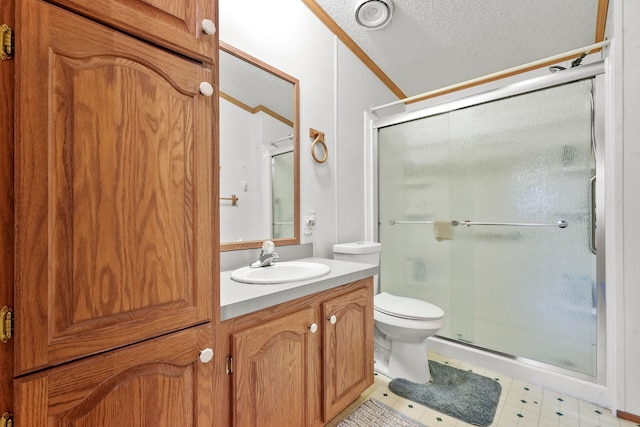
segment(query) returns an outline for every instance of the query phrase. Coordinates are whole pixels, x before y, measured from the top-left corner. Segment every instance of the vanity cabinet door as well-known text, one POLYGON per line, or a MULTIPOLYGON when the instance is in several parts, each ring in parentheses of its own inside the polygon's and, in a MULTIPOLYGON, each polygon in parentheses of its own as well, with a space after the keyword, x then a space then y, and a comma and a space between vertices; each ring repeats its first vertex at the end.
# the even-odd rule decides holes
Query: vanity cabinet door
POLYGON ((102 22, 143 39, 205 62, 213 62, 217 55, 217 39, 215 33, 206 34, 209 27, 203 25, 204 19, 217 23, 217 1, 207 0, 54 0, 49 2, 60 5, 97 21, 102 22))
POLYGON ((311 307, 232 334, 232 342, 234 366, 233 371, 233 425, 237 427, 308 426, 316 424, 313 410, 318 398, 315 380, 319 367, 321 334, 318 330, 316 311, 311 307))
POLYGON ((208 427, 212 425, 216 409, 212 403, 212 363, 204 358, 200 360, 201 351, 211 346, 213 329, 208 325, 203 325, 131 346, 124 349, 90 357, 83 360, 22 377, 15 380, 14 422, 19 426, 55 426, 78 427, 142 426, 151 427, 196 426, 208 427))
POLYGON ((369 285, 323 303, 324 343, 324 411, 325 421, 330 420, 353 401, 369 386, 373 383, 373 311, 372 278, 364 280, 369 285))
POLYGON ((24 0, 17 3, 21 37, 16 37, 16 87, 15 202, 15 369, 16 376, 211 321, 213 306, 214 257, 213 210, 213 98, 199 94, 199 82, 213 82, 211 69, 44 2, 24 0))

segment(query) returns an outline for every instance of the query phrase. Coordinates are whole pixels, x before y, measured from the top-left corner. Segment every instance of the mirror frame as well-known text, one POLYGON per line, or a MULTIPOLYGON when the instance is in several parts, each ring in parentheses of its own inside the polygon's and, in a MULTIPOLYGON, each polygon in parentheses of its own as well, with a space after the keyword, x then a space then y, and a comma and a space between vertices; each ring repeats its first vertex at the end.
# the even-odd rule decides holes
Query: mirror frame
MULTIPOLYGON (((253 65, 260 69, 286 81, 293 85, 293 107, 294 112, 293 125, 294 165, 294 236, 290 238, 281 238, 275 239, 267 237, 263 239, 238 242, 220 242, 220 251, 229 251, 247 249, 260 248, 264 240, 271 240, 278 246, 300 244, 300 158, 299 135, 299 80, 248 54, 222 41, 219 41, 219 49, 253 65)), ((218 90, 220 93, 223 89, 219 87, 218 90)), ((221 214, 218 209, 217 215, 221 214)), ((218 143, 222 144, 222 140, 218 143)))

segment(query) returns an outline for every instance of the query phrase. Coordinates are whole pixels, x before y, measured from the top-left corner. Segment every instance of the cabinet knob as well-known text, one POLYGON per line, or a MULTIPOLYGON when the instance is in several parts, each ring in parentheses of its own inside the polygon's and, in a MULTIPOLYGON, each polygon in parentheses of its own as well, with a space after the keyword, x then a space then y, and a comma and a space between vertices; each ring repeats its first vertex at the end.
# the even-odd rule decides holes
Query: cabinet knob
POLYGON ((311 324, 310 323, 309 327, 308 327, 311 332, 312 333, 316 333, 318 329, 318 325, 315 323, 311 324))
POLYGON ((208 35, 212 35, 216 33, 216 27, 214 23, 214 22, 209 19, 204 19, 201 24, 201 29, 204 34, 208 35))
POLYGON ((211 361, 213 357, 213 350, 210 348, 206 348, 202 350, 201 349, 199 356, 200 361, 203 363, 207 363, 211 361))
POLYGON ((205 96, 209 97, 213 95, 214 91, 213 86, 208 82, 201 82, 199 86, 200 93, 205 96))
POLYGON ((331 315, 328 319, 331 324, 336 324, 337 320, 337 317, 335 315, 331 315))

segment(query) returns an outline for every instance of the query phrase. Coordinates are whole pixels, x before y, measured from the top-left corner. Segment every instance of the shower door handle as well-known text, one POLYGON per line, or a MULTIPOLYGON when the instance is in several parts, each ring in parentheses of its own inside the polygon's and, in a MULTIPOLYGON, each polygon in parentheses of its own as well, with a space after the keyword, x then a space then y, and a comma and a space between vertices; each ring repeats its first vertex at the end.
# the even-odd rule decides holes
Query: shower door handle
POLYGON ((596 243, 596 210, 595 191, 596 177, 595 175, 590 178, 591 207, 590 218, 590 249, 594 256, 597 252, 596 243))

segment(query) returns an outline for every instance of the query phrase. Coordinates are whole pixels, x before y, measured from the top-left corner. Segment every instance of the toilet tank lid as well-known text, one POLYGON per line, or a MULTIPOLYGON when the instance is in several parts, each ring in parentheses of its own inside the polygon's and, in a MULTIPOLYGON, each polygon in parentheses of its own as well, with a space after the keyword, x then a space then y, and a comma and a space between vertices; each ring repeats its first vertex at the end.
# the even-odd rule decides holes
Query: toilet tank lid
POLYGON ((344 243, 338 244, 334 244, 333 249, 333 253, 356 254, 364 254, 380 252, 381 248, 381 244, 377 242, 361 241, 360 242, 344 243))
POLYGON ((398 296, 384 292, 374 296, 374 305, 375 309, 386 314, 407 319, 424 320, 435 319, 439 319, 444 316, 444 312, 440 307, 425 301, 417 299, 398 296))

